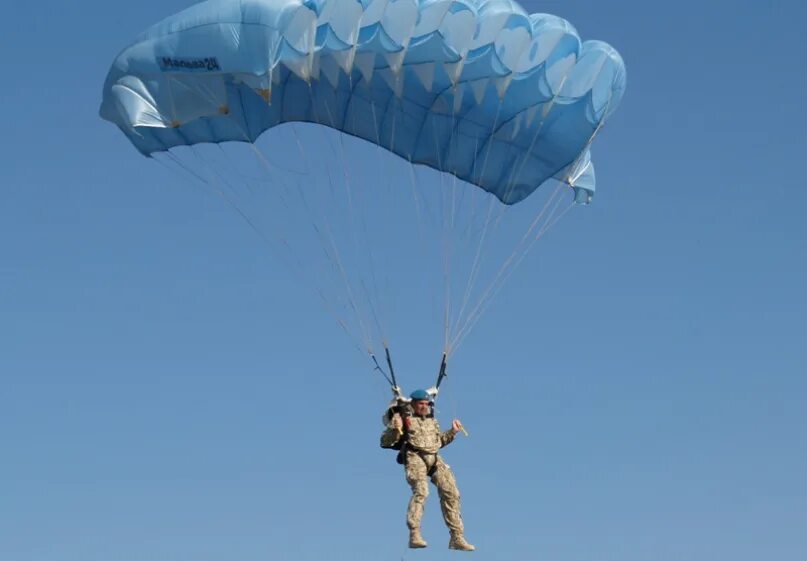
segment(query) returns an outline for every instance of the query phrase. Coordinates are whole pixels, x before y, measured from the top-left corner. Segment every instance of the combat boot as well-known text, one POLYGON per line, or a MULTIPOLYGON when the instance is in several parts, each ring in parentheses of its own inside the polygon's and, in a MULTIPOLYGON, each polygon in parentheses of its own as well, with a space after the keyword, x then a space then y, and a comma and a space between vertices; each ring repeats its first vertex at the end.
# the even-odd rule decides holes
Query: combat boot
POLYGON ((452 534, 449 544, 449 549, 464 551, 474 551, 476 547, 467 542, 462 534, 452 534))
POLYGON ((409 548, 426 548, 428 544, 423 538, 421 534, 420 529, 410 529, 409 548))

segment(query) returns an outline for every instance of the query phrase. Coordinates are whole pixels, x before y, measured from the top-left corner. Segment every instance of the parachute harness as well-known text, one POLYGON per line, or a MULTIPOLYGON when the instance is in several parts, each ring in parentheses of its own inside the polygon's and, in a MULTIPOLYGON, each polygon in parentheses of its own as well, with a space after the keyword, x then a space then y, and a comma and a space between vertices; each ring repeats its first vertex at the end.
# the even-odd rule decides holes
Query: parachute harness
MULTIPOLYGON (((385 347, 385 356, 389 373, 380 365, 377 358, 373 352, 369 355, 375 366, 374 370, 378 370, 389 384, 394 396, 394 400, 390 410, 400 413, 403 411, 403 405, 407 404, 410 400, 404 396, 401 387, 397 384, 390 352, 388 347, 385 347)), ((447 375, 447 361, 448 355, 444 352, 442 356, 440 367, 435 385, 425 391, 431 397, 432 407, 438 395, 440 386, 447 375)), ((464 427, 460 426, 460 430, 467 437, 469 434, 464 427)), ((402 436, 405 436, 405 431, 401 430, 402 436)), ((407 428, 405 419, 405 424, 404 428, 407 428)))

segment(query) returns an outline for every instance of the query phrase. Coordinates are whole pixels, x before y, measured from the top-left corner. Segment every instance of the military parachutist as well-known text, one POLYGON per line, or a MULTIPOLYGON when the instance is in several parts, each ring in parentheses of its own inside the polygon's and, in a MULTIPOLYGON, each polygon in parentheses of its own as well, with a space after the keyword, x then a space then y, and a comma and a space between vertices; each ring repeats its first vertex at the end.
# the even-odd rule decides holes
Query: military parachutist
POLYGON ((429 493, 428 482, 429 478, 437 488, 444 521, 450 532, 449 549, 472 551, 476 548, 464 539, 464 529, 460 508, 460 495, 453 472, 440 456, 439 450, 454 441, 457 434, 464 431, 461 421, 454 419, 450 429, 443 432, 433 414, 433 395, 426 390, 417 390, 411 394, 409 403, 399 398, 386 416, 387 427, 381 437, 381 447, 399 449, 399 463, 404 463, 406 479, 413 491, 407 510, 407 524, 410 533, 409 548, 423 548, 428 545, 421 535, 420 526, 426 499, 429 493))

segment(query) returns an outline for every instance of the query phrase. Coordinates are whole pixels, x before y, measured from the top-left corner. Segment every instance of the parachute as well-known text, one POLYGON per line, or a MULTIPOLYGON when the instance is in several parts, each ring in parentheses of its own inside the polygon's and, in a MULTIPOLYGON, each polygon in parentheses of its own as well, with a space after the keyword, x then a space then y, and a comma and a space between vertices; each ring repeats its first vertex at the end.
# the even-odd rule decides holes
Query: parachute
MULTIPOLYGON (((148 157, 175 153, 178 148, 237 143, 256 145, 264 134, 285 124, 308 123, 366 141, 380 150, 394 154, 409 166, 420 165, 440 172, 440 192, 451 210, 441 213, 454 227, 458 190, 479 189, 506 207, 523 201, 544 184, 571 187, 574 203, 589 204, 595 190, 595 176, 589 150, 592 142, 623 97, 626 81, 625 65, 616 50, 601 41, 581 41, 571 23, 549 14, 527 14, 514 0, 208 0, 166 19, 146 31, 116 57, 105 81, 100 116, 118 126, 135 148, 148 157)), ((475 321, 478 308, 468 304, 471 282, 477 282, 481 250, 498 218, 482 204, 472 213, 465 231, 473 230, 480 245, 469 250, 468 287, 455 292, 463 296, 453 309, 475 321)), ((340 304, 357 310, 358 281, 348 282, 339 252, 325 235, 335 214, 354 214, 354 200, 338 211, 339 202, 320 205, 327 224, 314 227, 348 292, 340 304)), ((379 159, 371 148, 354 158, 340 139, 343 164, 379 159)), ((449 327, 465 335, 458 318, 446 319, 444 354, 454 351, 449 327)), ((527 235, 516 243, 521 253, 530 247, 533 234, 545 230, 530 219, 527 235)), ((283 168, 260 153, 271 177, 283 175, 283 168)), ((300 137, 319 133, 294 128, 295 142, 303 147, 312 145, 300 137)), ((497 288, 506 277, 496 272, 488 278, 497 288)), ((519 262, 520 257, 504 260, 508 269, 519 262)), ((412 171, 413 191, 422 188, 412 171)), ((359 320, 363 332, 372 322, 359 320)), ((215 173, 219 180, 230 172, 215 173)), ((493 293, 480 291, 484 300, 493 293)))

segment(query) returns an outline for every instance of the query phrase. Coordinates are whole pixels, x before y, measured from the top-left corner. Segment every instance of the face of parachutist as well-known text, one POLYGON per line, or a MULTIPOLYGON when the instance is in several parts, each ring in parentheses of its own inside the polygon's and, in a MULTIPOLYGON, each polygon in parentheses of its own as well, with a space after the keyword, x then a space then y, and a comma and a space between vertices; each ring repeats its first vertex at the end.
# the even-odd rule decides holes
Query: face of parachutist
POLYGON ((412 406, 414 413, 418 416, 425 416, 429 415, 431 411, 430 404, 429 400, 418 400, 412 402, 412 406))

